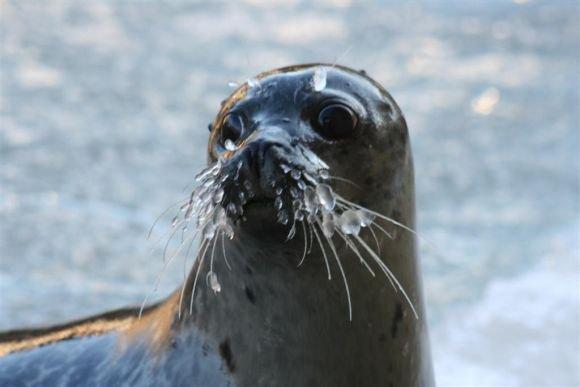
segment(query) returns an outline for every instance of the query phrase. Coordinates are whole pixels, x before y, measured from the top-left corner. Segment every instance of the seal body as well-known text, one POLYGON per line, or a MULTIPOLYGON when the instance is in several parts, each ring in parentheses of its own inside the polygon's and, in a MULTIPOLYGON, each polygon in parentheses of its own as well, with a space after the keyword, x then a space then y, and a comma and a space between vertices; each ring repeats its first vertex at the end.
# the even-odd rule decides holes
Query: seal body
MULTIPOLYGON (((211 127, 208 162, 220 164, 219 185, 207 200, 224 209, 207 213, 200 227, 203 236, 200 251, 187 281, 163 303, 149 308, 139 320, 136 310, 40 332, 15 332, 0 338, 0 385, 80 385, 307 386, 433 386, 428 337, 414 233, 410 231, 415 225, 412 158, 405 119, 391 96, 368 76, 343 67, 316 64, 288 67, 262 74, 238 89, 226 100, 211 127), (375 219, 375 228, 361 219, 351 224, 349 216, 364 208, 383 217, 375 219), (318 192, 318 203, 313 206, 309 192, 318 192), (328 184, 318 184, 324 170, 328 184), (337 195, 325 195, 325 189, 337 195), (331 212, 339 208, 343 215, 331 212)), ((203 190, 200 199, 209 194, 203 190)))

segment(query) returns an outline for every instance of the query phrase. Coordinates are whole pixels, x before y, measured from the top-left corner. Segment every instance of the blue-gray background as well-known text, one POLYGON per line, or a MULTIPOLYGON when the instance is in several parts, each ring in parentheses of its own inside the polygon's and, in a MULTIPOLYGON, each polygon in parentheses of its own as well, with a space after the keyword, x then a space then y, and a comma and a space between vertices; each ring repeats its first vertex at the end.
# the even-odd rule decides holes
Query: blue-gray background
MULTIPOLYGON (((140 302, 151 289, 162 266, 160 255, 144 237, 158 213, 185 194, 183 190, 204 162, 207 125, 230 90, 228 81, 242 82, 260 71, 288 64, 317 61, 335 62, 366 70, 390 90, 406 114, 414 145, 420 233, 437 247, 421 249, 436 374, 441 386, 564 386, 580 384, 579 191, 579 4, 574 1, 537 1, 361 3, 347 0, 329 0, 315 2, 251 0, 230 3, 138 2, 1 1, 0 192, 0 329, 56 322, 140 302)), ((182 280, 183 264, 177 263, 164 276, 156 298, 169 294, 182 280)), ((155 235, 158 239, 169 224, 164 219, 155 235)))

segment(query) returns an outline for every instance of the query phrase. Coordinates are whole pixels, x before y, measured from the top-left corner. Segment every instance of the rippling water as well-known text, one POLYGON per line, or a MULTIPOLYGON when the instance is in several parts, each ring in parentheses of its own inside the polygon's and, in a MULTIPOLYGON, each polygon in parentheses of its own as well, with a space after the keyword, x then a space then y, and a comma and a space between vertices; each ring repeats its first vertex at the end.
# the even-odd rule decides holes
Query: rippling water
MULTIPOLYGON (((294 63, 319 61, 340 63, 365 70, 388 88, 405 112, 414 144, 420 232, 438 247, 422 250, 435 367, 440 386, 580 385, 579 188, 579 5, 573 1, 527 1, 392 3, 361 4, 347 0, 311 2, 253 0, 236 3, 145 3, 1 2, 0 199, 0 329, 57 322, 139 302, 151 289, 163 263, 144 236, 158 214, 181 197, 204 161, 207 124, 216 112, 220 101, 231 92, 227 82, 244 80, 265 69, 294 63)), ((156 297, 167 295, 183 278, 183 266, 178 264, 166 274, 156 297)), ((161 238, 164 222, 155 236, 161 238)))

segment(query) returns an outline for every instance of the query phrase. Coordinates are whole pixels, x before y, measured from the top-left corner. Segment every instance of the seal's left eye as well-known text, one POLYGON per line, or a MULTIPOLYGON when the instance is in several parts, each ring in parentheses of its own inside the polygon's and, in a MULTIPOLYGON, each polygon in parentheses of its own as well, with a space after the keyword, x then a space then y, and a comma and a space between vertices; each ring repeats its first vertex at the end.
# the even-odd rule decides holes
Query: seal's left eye
POLYGON ((334 103, 325 107, 319 112, 317 120, 314 126, 316 131, 325 138, 332 140, 337 140, 346 138, 352 135, 358 123, 358 117, 352 109, 344 104, 334 103))
POLYGON ((243 134, 245 125, 243 117, 237 113, 232 112, 227 114, 222 122, 221 133, 221 143, 225 145, 226 139, 236 143, 243 134))

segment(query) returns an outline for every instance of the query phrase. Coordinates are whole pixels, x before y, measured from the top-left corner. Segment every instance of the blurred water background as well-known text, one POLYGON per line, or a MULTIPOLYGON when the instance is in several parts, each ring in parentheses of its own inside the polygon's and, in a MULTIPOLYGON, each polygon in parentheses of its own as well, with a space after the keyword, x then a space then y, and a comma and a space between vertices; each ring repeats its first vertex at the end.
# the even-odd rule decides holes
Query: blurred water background
MULTIPOLYGON (((580 386, 579 48, 579 3, 575 1, 499 1, 359 2, 347 0, 293 1, 250 0, 235 2, 143 2, 1 1, 0 198, 0 330, 53 323, 142 302, 162 267, 160 251, 149 254, 152 244, 144 239, 156 216, 179 198, 204 162, 207 125, 230 90, 228 81, 242 81, 266 69, 301 62, 338 62, 365 70, 391 92, 406 115, 415 151, 419 232, 438 247, 421 249, 435 369, 440 386, 580 386)), ((182 282, 183 268, 178 263, 166 273, 154 298, 165 296, 182 282)), ((154 238, 169 226, 166 218, 154 238)))

